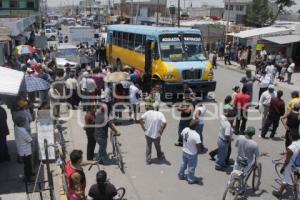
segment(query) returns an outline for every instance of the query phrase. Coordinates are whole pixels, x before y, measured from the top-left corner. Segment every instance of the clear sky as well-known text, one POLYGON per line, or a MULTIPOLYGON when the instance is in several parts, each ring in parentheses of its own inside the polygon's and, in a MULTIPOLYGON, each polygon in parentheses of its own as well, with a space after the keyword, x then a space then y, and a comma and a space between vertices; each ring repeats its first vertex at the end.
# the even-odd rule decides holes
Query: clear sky
MULTIPOLYGON (((193 7, 200 6, 203 4, 205 4, 217 6, 222 6, 224 5, 223 0, 181 0, 182 7, 185 1, 186 6, 190 5, 192 1, 192 3, 193 7)), ((78 4, 80 0, 47 0, 49 6, 53 6, 66 5, 66 4, 70 5, 74 4, 74 5, 78 4)), ((291 8, 295 11, 300 10, 300 0, 293 0, 295 1, 297 5, 296 5, 291 8)), ((167 0, 169 4, 177 4, 177 0, 167 0)), ((114 2, 118 2, 118 0, 111 0, 111 2, 116 1, 114 2)), ((107 0, 99 0, 102 1, 109 1, 107 0)), ((139 0, 135 0, 133 1, 137 1, 139 0)))

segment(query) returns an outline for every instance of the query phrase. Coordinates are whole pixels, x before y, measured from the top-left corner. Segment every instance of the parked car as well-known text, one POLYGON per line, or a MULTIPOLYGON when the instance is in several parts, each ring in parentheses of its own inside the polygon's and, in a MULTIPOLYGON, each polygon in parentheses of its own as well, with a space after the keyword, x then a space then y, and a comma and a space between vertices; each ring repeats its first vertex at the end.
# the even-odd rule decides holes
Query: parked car
POLYGON ((57 38, 57 31, 54 29, 45 29, 44 33, 45 31, 45 36, 46 36, 48 41, 55 41, 57 38))

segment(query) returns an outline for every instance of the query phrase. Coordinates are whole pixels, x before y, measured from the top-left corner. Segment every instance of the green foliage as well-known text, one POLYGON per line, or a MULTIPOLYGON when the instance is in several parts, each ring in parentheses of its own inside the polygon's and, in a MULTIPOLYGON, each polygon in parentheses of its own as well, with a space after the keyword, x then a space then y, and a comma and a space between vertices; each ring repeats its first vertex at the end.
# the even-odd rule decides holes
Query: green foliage
POLYGON ((261 27, 268 26, 269 22, 272 20, 273 16, 272 8, 270 6, 268 0, 253 0, 253 1, 247 8, 246 21, 246 25, 248 26, 257 27, 261 27))
POLYGON ((286 7, 290 7, 296 4, 294 0, 275 0, 275 4, 276 3, 278 7, 278 11, 277 12, 274 16, 270 24, 270 25, 274 23, 277 19, 279 15, 283 12, 286 7))

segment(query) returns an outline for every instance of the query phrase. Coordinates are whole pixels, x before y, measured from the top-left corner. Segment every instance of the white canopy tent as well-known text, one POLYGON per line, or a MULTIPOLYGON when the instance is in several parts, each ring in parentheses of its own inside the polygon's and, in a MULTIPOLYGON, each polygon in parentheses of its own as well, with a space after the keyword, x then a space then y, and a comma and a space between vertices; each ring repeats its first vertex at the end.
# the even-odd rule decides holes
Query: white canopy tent
POLYGON ((19 71, 4 67, 0 67, 0 94, 5 95, 16 96, 19 92, 20 86, 24 77, 24 73, 20 71, 19 71))
POLYGON ((300 35, 281 35, 279 36, 267 37, 263 37, 262 39, 278 44, 287 44, 291 43, 300 42, 300 35))
POLYGON ((247 38, 251 37, 267 35, 269 34, 282 33, 292 31, 291 29, 283 27, 263 27, 265 28, 260 28, 248 30, 239 32, 240 33, 228 33, 227 35, 240 38, 247 38))

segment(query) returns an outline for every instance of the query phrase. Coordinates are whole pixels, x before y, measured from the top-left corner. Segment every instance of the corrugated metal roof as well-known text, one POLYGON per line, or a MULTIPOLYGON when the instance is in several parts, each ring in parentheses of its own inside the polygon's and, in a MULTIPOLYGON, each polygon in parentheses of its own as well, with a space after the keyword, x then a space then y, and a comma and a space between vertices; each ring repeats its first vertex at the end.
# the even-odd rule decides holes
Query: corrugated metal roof
POLYGON ((9 37, 11 34, 11 32, 9 28, 7 27, 0 27, 0 41, 9 41, 12 39, 9 37))
POLYGON ((292 31, 291 29, 283 27, 266 27, 262 28, 252 29, 250 30, 242 31, 238 33, 232 33, 226 34, 234 37, 245 38, 252 37, 262 35, 277 33, 284 32, 292 31))
POLYGON ((3 35, 4 36, 0 35, 0 41, 11 41, 11 37, 3 35))
POLYGON ((291 43, 300 42, 300 35, 280 35, 282 36, 267 37, 263 37, 262 39, 278 44, 287 44, 291 43))

